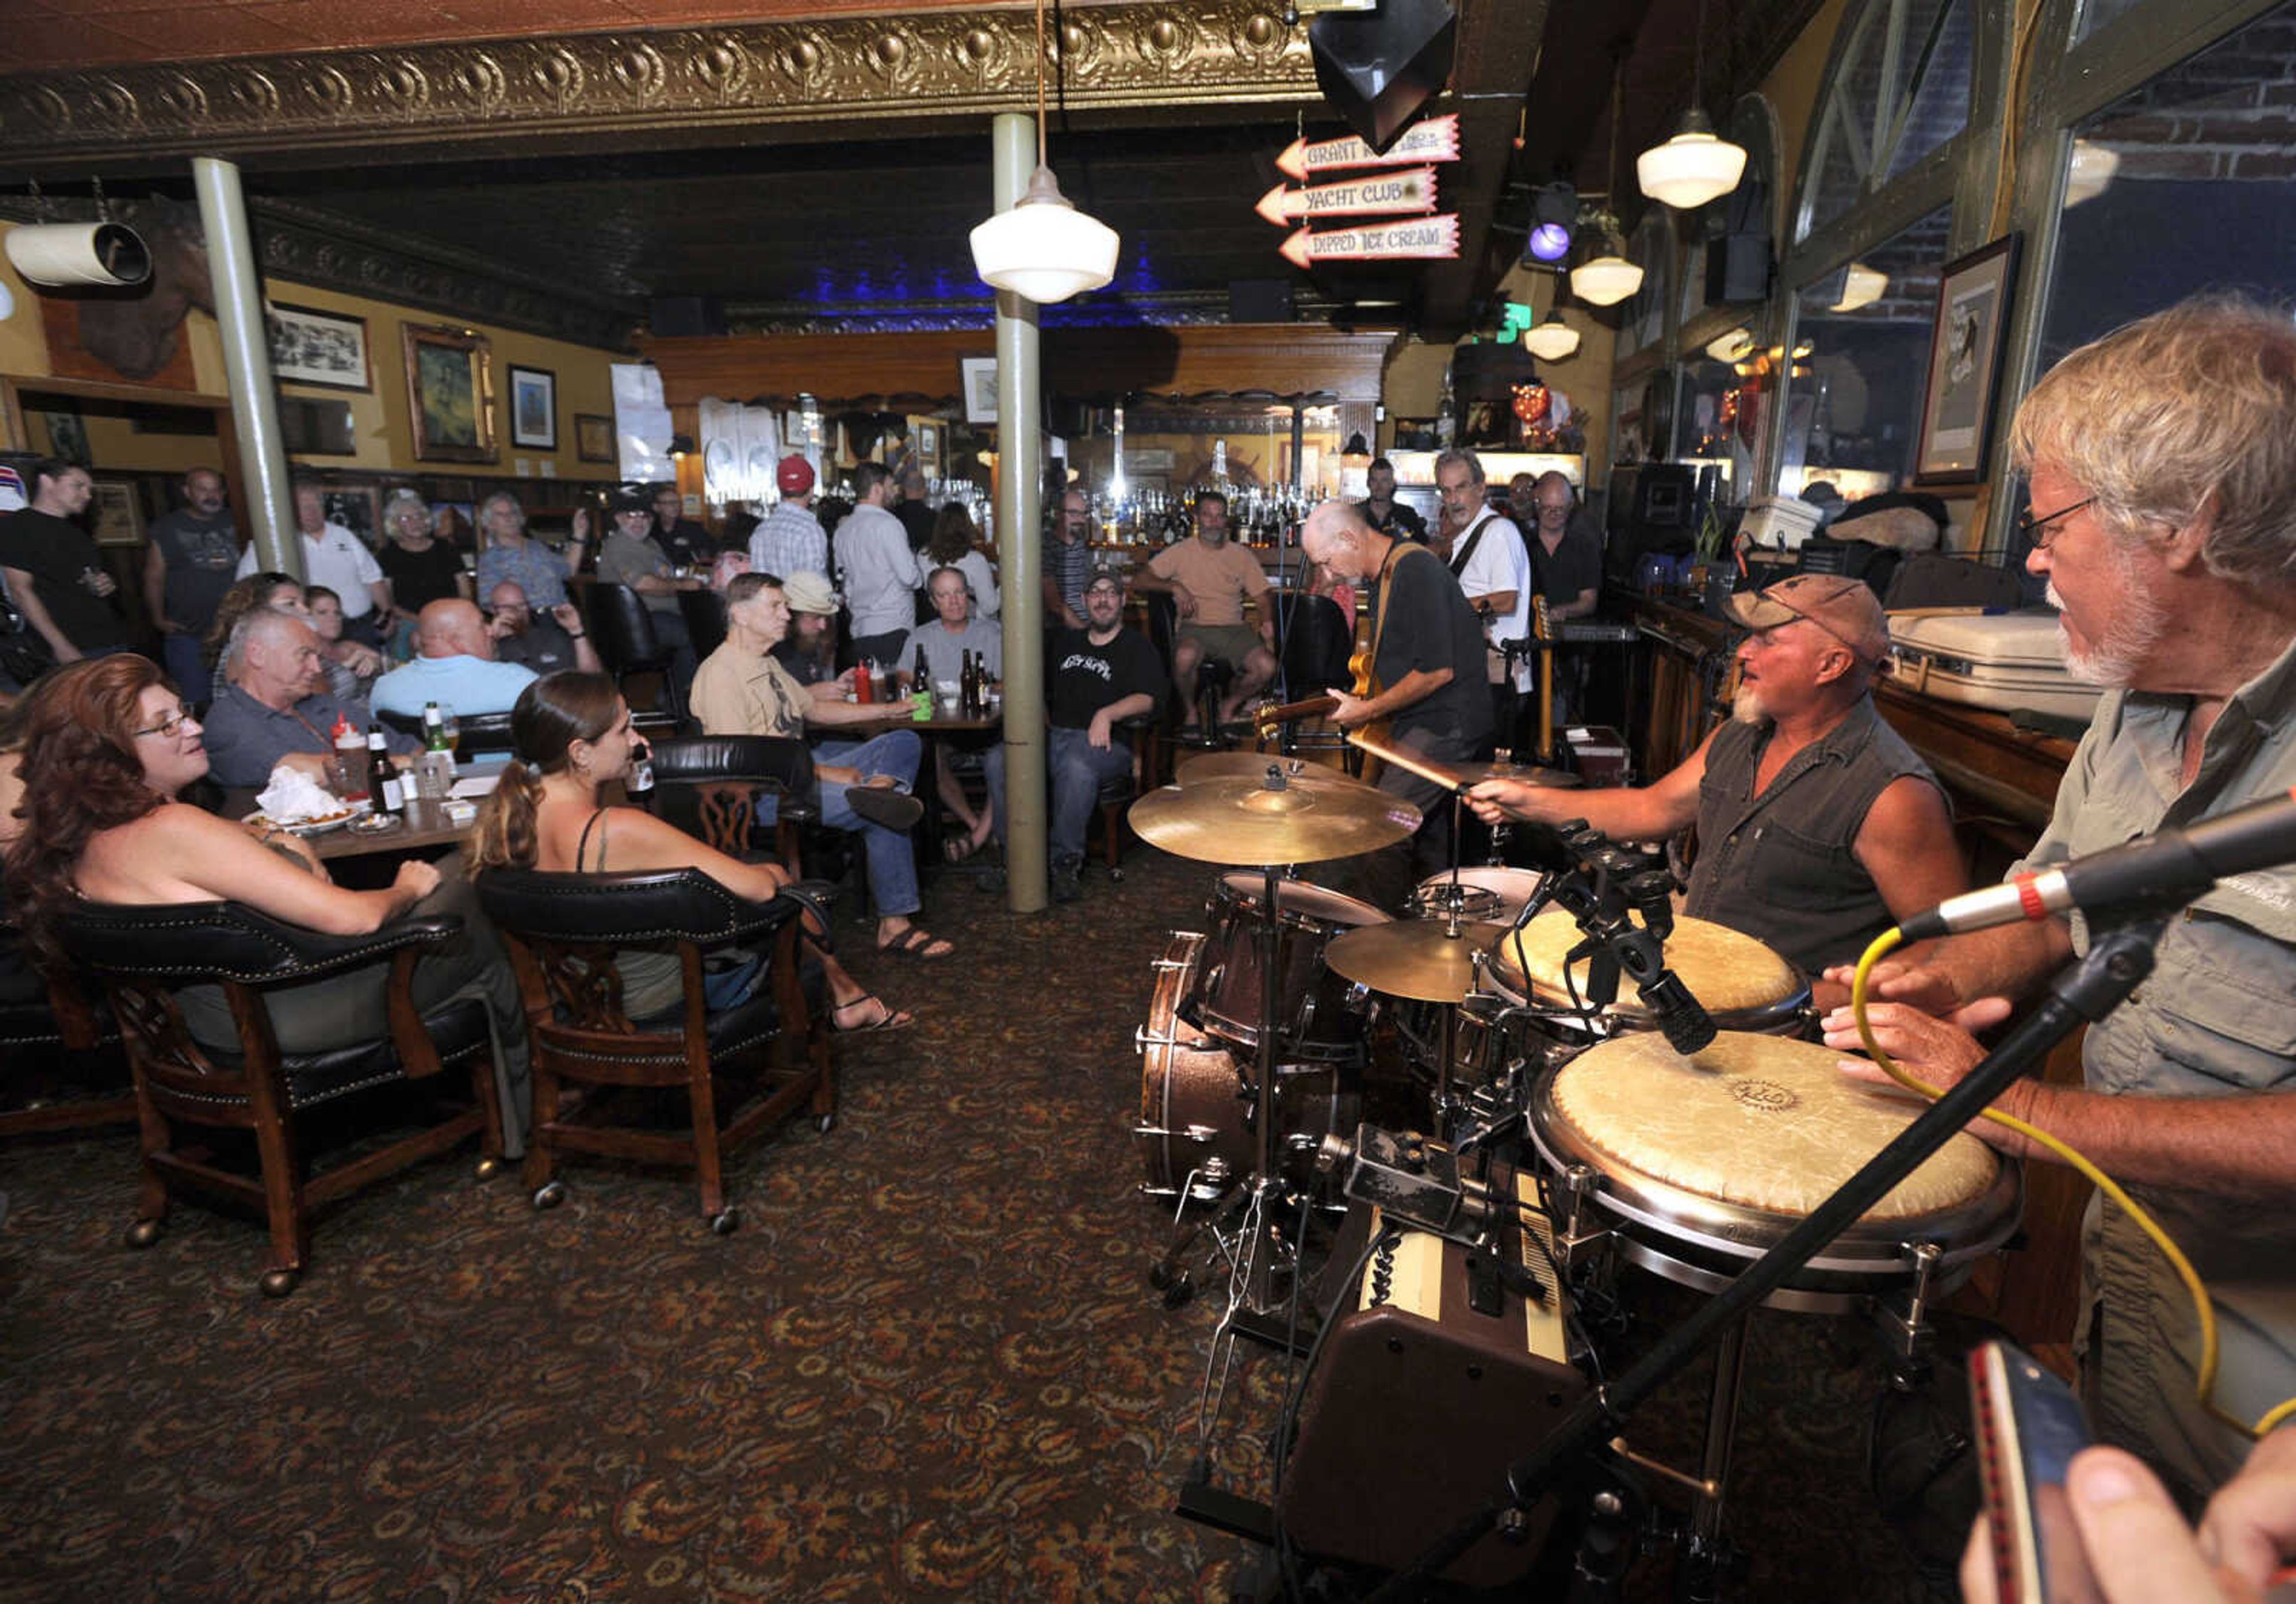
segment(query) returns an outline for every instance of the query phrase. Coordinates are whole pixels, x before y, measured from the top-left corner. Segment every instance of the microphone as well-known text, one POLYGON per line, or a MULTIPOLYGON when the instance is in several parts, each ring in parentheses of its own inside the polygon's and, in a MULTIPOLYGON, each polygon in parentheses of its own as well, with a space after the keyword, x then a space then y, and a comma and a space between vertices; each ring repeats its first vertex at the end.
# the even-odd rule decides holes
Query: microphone
POLYGON ((2182 905, 2226 877, 2296 861, 2296 788, 2288 792, 2185 827, 2163 829, 2148 837, 1953 898, 1905 921, 1901 932, 1908 943, 2024 921, 2036 921, 2078 908, 2093 913, 2126 904, 2182 905))

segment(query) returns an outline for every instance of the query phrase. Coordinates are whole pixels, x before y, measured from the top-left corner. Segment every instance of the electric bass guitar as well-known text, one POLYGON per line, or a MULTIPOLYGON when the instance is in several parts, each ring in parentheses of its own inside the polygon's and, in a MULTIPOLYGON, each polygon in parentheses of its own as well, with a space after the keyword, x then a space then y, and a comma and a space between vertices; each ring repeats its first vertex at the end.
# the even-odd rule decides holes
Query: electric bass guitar
MULTIPOLYGON (((1263 742, 1277 735, 1282 724, 1329 716, 1338 709, 1338 699, 1326 695, 1285 704, 1266 704, 1253 716, 1257 734, 1263 742)), ((1348 662, 1352 682, 1349 693, 1360 700, 1372 698, 1381 692, 1373 665, 1377 642, 1365 639, 1365 616, 1358 612, 1357 643, 1348 662)), ((1379 719, 1359 727, 1360 732, 1383 742, 1388 732, 1389 720, 1379 719)), ((1365 755, 1360 778, 1374 782, 1384 765, 1380 759, 1365 755)))

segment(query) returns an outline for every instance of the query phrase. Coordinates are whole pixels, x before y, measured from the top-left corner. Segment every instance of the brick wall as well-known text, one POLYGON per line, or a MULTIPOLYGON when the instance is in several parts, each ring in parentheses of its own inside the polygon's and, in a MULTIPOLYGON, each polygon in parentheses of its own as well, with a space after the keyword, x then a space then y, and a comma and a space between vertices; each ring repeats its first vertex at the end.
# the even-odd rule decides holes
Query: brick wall
POLYGON ((2084 136, 2109 146, 2121 157, 2115 180, 2296 179, 2296 4, 2268 14, 2124 99, 2082 131, 2084 136))

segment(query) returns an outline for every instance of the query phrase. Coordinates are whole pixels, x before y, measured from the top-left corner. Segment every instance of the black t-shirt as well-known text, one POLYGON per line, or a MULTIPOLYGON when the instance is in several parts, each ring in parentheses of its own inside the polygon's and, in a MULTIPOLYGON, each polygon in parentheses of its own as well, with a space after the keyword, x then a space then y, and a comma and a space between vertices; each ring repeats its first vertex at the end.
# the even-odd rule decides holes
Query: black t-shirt
POLYGON ((1050 725, 1065 729, 1086 729, 1102 708, 1136 693, 1145 693, 1160 704, 1167 685, 1161 660, 1151 641, 1136 630, 1119 626, 1112 641, 1095 645, 1086 630, 1062 629, 1054 634, 1046 661, 1049 673, 1047 703, 1050 725))
POLYGON ((694 520, 681 518, 663 528, 657 515, 657 542, 674 564, 693 567, 707 567, 714 562, 718 549, 704 526, 694 520))
MULTIPOLYGON (((1374 667, 1382 689, 1393 687, 1412 671, 1453 670, 1450 683, 1394 716, 1391 729, 1398 735, 1423 728, 1458 743, 1460 750, 1447 755, 1466 757, 1492 732, 1492 711, 1485 677, 1485 648, 1480 623, 1443 561, 1425 547, 1402 546, 1395 554, 1387 598, 1389 617, 1375 621, 1378 651, 1374 667)), ((1380 585, 1373 579, 1368 591, 1376 609, 1380 585)))
POLYGON ((1369 498, 1356 505, 1377 533, 1424 544, 1427 535, 1424 520, 1408 504, 1398 498, 1390 501, 1387 515, 1383 520, 1374 513, 1369 498))
POLYGON ((94 595, 81 580, 86 570, 102 567, 94 541, 76 525, 27 506, 0 519, 0 566, 21 569, 31 577, 35 595, 62 634, 82 653, 127 643, 126 626, 111 600, 94 595))
POLYGON ((1598 528, 1581 509, 1573 511, 1562 541, 1551 554, 1534 528, 1527 539, 1537 591, 1554 607, 1573 602, 1583 590, 1600 590, 1602 580, 1602 538, 1598 528))
POLYGON ((540 676, 578 667, 574 640, 554 618, 538 615, 532 618, 525 633, 496 641, 496 659, 524 666, 540 676))
POLYGON ((809 686, 833 679, 837 672, 832 659, 821 651, 807 650, 792 638, 786 638, 772 649, 771 654, 801 685, 809 686))
POLYGON ((461 593, 457 582, 463 570, 461 554, 449 541, 435 540, 422 551, 412 551, 393 541, 388 542, 376 552, 377 561, 391 585, 395 604, 409 612, 417 612, 430 602, 457 597, 461 593))
POLYGON ((905 500, 896 503, 891 510, 903 527, 913 552, 922 552, 930 543, 938 516, 923 500, 905 500))
POLYGON ((203 630, 212 620, 225 593, 232 585, 241 551, 233 514, 226 508, 211 518, 203 518, 187 509, 176 509, 153 522, 149 540, 161 553, 164 573, 164 604, 170 619, 189 628, 203 630))

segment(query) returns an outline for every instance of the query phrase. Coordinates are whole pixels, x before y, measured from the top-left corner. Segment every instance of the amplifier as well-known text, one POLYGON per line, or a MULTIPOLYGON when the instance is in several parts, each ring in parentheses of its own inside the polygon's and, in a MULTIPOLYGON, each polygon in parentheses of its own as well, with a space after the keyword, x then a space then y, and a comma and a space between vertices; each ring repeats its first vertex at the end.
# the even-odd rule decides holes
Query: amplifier
MULTIPOLYGON (((1309 1553, 1390 1569, 1406 1566, 1477 1507, 1503 1490, 1505 1467, 1530 1448, 1590 1390, 1587 1379, 1570 1363, 1564 1290, 1533 1237, 1552 1246, 1543 1215, 1529 1215, 1493 1232, 1493 1247, 1478 1250, 1415 1230, 1372 1258, 1354 1286, 1338 1288, 1320 1360, 1308 1381, 1278 1506, 1289 1537, 1309 1553)), ((1513 1582, 1532 1566, 1555 1513, 1551 1500, 1537 1509, 1525 1542, 1488 1537, 1442 1574, 1477 1587, 1513 1582)), ((1382 1223, 1378 1208, 1358 1204, 1334 1248, 1334 1273, 1343 1273, 1382 1223)), ((1514 1174, 1512 1186, 1528 1209, 1537 1206, 1536 1182, 1527 1170, 1514 1174)))
POLYGON ((1587 787, 1611 788, 1629 784, 1631 774, 1630 753, 1627 743, 1618 730, 1610 726, 1570 726, 1562 732, 1578 772, 1587 787))

